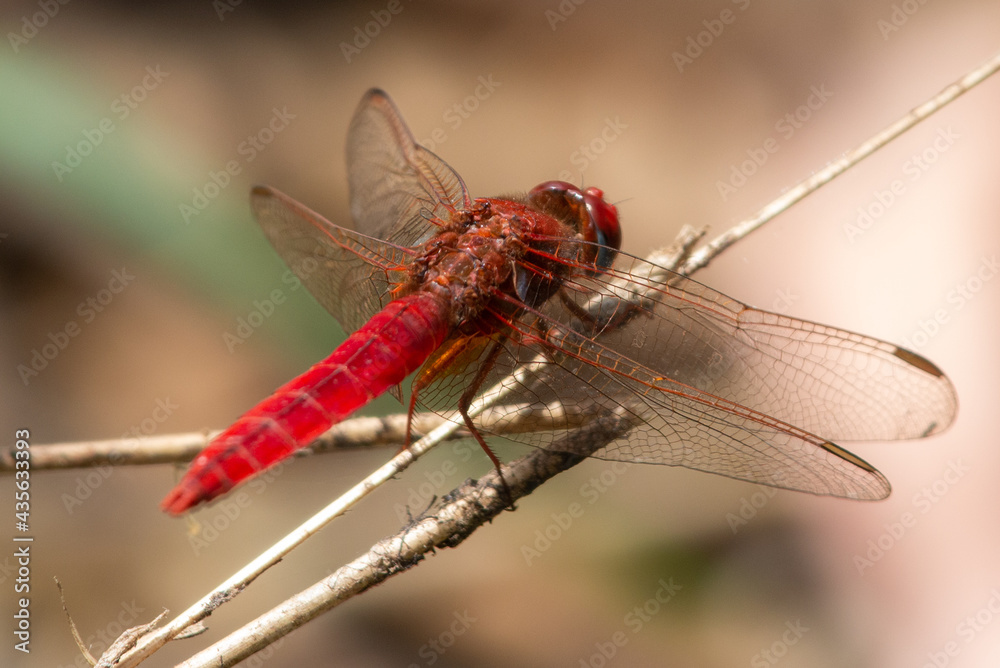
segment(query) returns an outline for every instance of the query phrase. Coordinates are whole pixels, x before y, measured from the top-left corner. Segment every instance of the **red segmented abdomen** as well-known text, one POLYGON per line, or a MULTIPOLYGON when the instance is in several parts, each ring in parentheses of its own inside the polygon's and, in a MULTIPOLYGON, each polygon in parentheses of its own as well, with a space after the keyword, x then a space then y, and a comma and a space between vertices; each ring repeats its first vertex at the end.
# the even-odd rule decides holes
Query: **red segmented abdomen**
POLYGON ((435 292, 417 292, 391 302, 354 333, 326 359, 277 390, 213 440, 195 459, 181 481, 160 504, 162 509, 174 516, 227 492, 240 482, 262 471, 307 445, 331 426, 344 419, 416 370, 443 342, 450 330, 449 303, 435 292))

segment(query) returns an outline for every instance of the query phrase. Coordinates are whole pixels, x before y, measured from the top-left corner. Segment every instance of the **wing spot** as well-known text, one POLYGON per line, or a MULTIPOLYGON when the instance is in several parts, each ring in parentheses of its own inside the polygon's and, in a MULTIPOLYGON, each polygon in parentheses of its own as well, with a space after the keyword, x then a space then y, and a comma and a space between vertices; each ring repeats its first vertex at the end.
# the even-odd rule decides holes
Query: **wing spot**
POLYGON ((925 358, 907 350, 902 348, 896 347, 891 354, 900 359, 904 362, 925 372, 935 377, 940 378, 944 376, 943 372, 935 365, 925 358))
POLYGON ((861 468, 870 472, 878 471, 868 463, 855 455, 831 442, 827 441, 821 445, 824 449, 853 464, 861 468))

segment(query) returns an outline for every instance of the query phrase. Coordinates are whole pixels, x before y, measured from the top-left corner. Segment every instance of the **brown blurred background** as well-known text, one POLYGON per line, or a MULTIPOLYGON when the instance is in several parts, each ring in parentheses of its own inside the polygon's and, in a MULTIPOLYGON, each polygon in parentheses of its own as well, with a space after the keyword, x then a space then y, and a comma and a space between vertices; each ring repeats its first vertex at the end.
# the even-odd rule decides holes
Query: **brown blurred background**
MULTIPOLYGON (((622 211, 626 250, 641 255, 669 242, 684 222, 722 231, 950 83, 1000 48, 997 2, 684 2, 680 3, 378 2, 269 8, 256 3, 4 3, 0 52, 0 421, 8 445, 15 429, 30 428, 32 444, 223 427, 268 392, 328 353, 344 334, 309 297, 281 281, 285 269, 255 228, 246 200, 251 183, 273 184, 339 222, 347 221, 344 139, 348 120, 364 90, 376 85, 390 91, 419 140, 436 137, 434 149, 463 175, 475 197, 518 191, 557 176, 601 187, 622 211), (286 300, 232 352, 223 337, 276 289, 286 300), (779 149, 725 199, 718 185, 770 137, 779 149), (18 372, 48 343, 66 343, 36 376, 18 372), (240 171, 202 203, 195 199, 232 161, 240 171), (795 125, 780 121, 823 91, 795 125), (261 134, 278 113, 280 132, 261 134)), ((988 82, 716 260, 696 277, 746 302, 907 344, 941 365, 958 388, 961 412, 951 431, 925 442, 852 446, 881 469, 896 488, 888 502, 869 504, 780 492, 684 470, 635 466, 620 474, 596 460, 557 478, 467 541, 300 629, 267 655, 267 666, 607 666, 986 666, 1000 659, 1000 488, 998 339, 1000 288, 992 263, 999 246, 1000 83, 988 82), (573 502, 585 511, 560 533, 551 527, 573 502), (524 553, 547 531, 559 537, 532 559, 524 553), (876 204, 896 179, 906 186, 883 211, 876 204), (668 603, 657 603, 663 583, 681 586, 668 603)), ((171 466, 37 474, 33 479, 32 654, 12 650, 13 557, 0 557, 0 664, 23 666, 81 666, 51 576, 63 581, 74 620, 99 654, 121 627, 149 621, 165 606, 178 613, 392 453, 386 449, 293 461, 231 522, 218 505, 196 515, 203 533, 158 512, 157 503, 178 476, 171 466)), ((406 510, 490 469, 485 457, 444 446, 313 539, 209 620, 209 634, 166 647, 148 665, 171 666, 321 577, 399 526, 406 510)), ((12 509, 13 483, 0 478, 0 508, 12 509)), ((398 411, 389 398, 372 411, 398 411)))

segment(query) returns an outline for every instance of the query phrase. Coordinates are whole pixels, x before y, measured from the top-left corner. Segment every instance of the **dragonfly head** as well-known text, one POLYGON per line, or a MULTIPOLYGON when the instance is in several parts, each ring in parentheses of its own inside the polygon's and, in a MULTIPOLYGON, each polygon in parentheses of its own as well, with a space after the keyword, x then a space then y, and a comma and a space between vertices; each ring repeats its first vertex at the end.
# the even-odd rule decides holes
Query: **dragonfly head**
POLYGON ((592 261, 598 268, 605 269, 610 268, 621 245, 622 237, 617 210, 615 206, 605 201, 603 192, 597 188, 591 187, 584 190, 564 181, 547 181, 533 188, 528 195, 529 203, 541 210, 574 225, 584 241, 601 245, 592 261))

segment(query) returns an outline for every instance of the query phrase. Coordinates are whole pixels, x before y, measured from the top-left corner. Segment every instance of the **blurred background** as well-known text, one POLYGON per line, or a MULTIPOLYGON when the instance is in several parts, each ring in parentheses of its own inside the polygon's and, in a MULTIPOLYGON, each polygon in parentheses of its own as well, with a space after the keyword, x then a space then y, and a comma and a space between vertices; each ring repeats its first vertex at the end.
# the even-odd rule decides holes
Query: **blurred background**
MULTIPOLYGON (((16 429, 30 429, 32 445, 222 428, 272 390, 330 352, 344 334, 307 294, 292 287, 250 216, 247 191, 254 182, 272 184, 340 223, 347 221, 344 139, 349 119, 364 90, 377 85, 390 92, 416 135, 463 175, 474 197, 521 191, 552 177, 601 187, 622 212, 626 250, 641 256, 671 241, 682 223, 723 231, 949 84, 999 49, 1000 5, 990 0, 777 2, 420 2, 402 0, 270 7, 259 2, 59 3, 3 2, 0 61, 0 412, 7 448, 16 429)), ((1000 576, 998 367, 1000 206, 1000 84, 991 80, 718 258, 696 278, 750 304, 874 335, 915 349, 947 371, 961 398, 957 423, 928 441, 851 446, 890 478, 895 494, 883 503, 861 503, 769 490, 687 470, 587 462, 548 484, 454 550, 446 550, 292 634, 250 665, 549 666, 985 666, 1000 659, 1000 576), (584 511, 563 527, 571 503, 584 511)), ((32 653, 14 652, 10 632, 15 571, 10 548, 0 560, 3 665, 82 667, 51 579, 59 576, 79 630, 98 655, 123 628, 150 621, 165 607, 178 613, 392 454, 392 448, 295 460, 248 493, 251 502, 232 518, 220 504, 195 514, 195 523, 167 518, 156 506, 180 474, 175 466, 41 473, 32 478, 32 653)), ((208 634, 165 647, 148 664, 165 667, 182 660, 358 555, 439 495, 491 468, 480 452, 446 444, 298 550, 208 620, 208 634)), ((13 508, 13 480, 2 477, 0 508, 13 508)), ((399 411, 387 398, 372 413, 399 411)))

